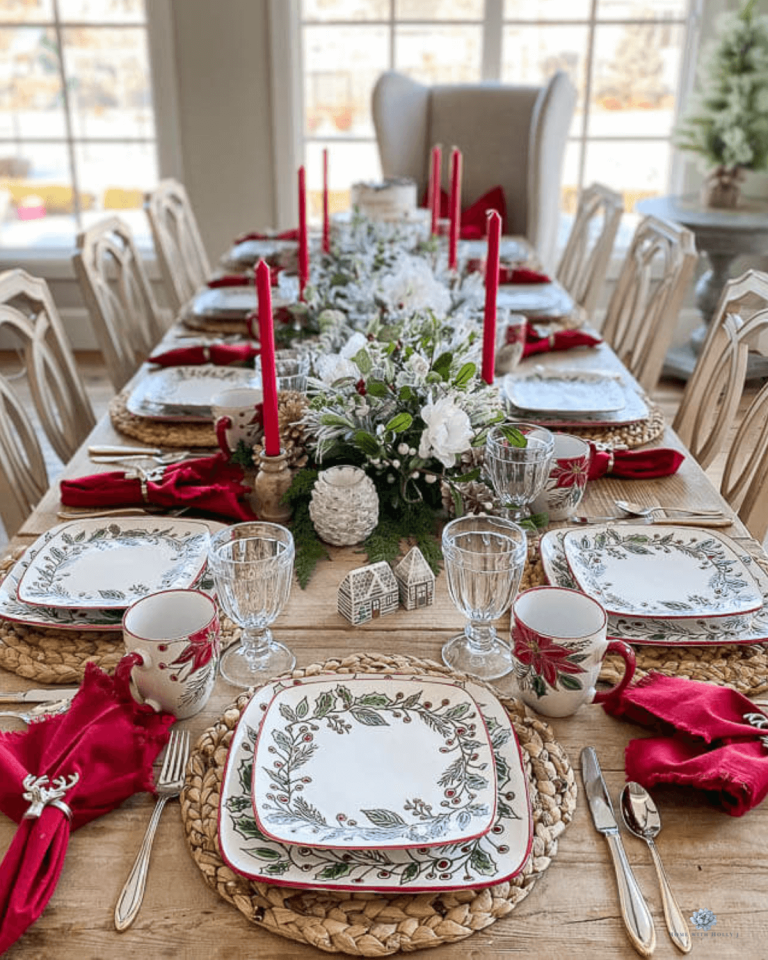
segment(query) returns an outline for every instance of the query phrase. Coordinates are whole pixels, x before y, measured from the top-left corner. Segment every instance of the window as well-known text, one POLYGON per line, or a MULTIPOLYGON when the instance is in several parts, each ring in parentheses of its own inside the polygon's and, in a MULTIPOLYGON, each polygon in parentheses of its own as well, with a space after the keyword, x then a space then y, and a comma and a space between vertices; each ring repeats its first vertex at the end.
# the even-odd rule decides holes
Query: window
POLYGON ((477 82, 481 79, 540 86, 558 69, 566 70, 578 92, 578 100, 565 157, 562 201, 565 213, 574 213, 579 188, 596 180, 622 192, 628 212, 640 198, 661 194, 669 188, 672 134, 681 82, 691 68, 685 58, 698 16, 699 0, 302 0, 300 7, 303 93, 303 146, 312 214, 319 215, 322 147, 331 147, 331 209, 348 207, 351 181, 381 177, 370 111, 371 90, 380 71, 395 68, 425 83, 477 82))
POLYGON ((138 233, 147 233, 143 211, 143 192, 158 181, 158 163, 148 50, 147 20, 144 0, 4 0, 0 8, 0 244, 7 248, 70 248, 76 231, 110 211, 118 211, 138 233))

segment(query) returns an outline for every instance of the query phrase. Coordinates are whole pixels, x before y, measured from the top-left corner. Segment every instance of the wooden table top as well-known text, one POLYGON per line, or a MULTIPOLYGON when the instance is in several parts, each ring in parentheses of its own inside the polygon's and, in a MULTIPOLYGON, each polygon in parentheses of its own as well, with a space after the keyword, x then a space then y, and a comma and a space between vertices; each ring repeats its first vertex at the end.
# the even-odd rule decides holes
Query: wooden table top
MULTIPOLYGON (((121 935, 113 927, 113 908, 140 844, 154 802, 149 794, 141 794, 73 834, 59 884, 44 914, 6 954, 9 960, 92 960, 115 957, 257 957, 264 960, 319 957, 317 949, 287 941, 250 925, 243 916, 209 889, 187 850, 177 802, 166 809, 156 838, 145 899, 135 924, 121 935)), ((686 790, 669 787, 654 790, 664 827, 657 843, 673 890, 686 917, 702 907, 714 911, 718 923, 708 933, 692 933, 696 957, 760 957, 768 955, 768 856, 764 839, 768 829, 768 804, 733 819, 686 790)), ((530 894, 508 917, 456 945, 440 947, 424 955, 437 960, 504 960, 517 954, 546 959, 566 955, 575 960, 636 957, 625 933, 607 844, 593 826, 581 790, 574 820, 560 839, 558 856, 530 894)), ((434 606, 411 612, 404 610, 354 629, 336 612, 336 590, 345 573, 365 560, 352 549, 330 549, 330 560, 321 563, 305 593, 295 584, 288 605, 274 627, 276 635, 294 650, 299 667, 333 656, 362 652, 403 653, 440 660, 441 645, 463 621, 448 598, 444 575, 438 576, 434 606)), ((614 513, 614 497, 655 504, 728 508, 690 455, 675 476, 646 483, 605 478, 590 485, 580 512, 598 515, 614 513)), ((640 728, 608 718, 601 708, 589 704, 572 717, 550 721, 577 771, 580 748, 595 745, 614 801, 624 783, 623 751, 630 738, 647 735, 640 728)), ((666 933, 657 882, 645 844, 621 830, 628 856, 653 914, 657 933, 656 958, 679 956, 666 933)), ((195 737, 213 723, 239 692, 220 679, 208 704, 201 713, 181 724, 195 737)), ((55 488, 48 493, 12 545, 27 544, 57 522, 58 494, 55 488)), ((88 442, 125 443, 105 418, 98 424, 88 442)), ((74 477, 101 469, 88 462, 84 444, 65 472, 74 477)), ((14 675, 0 672, 0 690, 17 690, 32 685, 14 675)), ((596 368, 619 363, 606 347, 588 355, 596 368)), ((16 825, 0 817, 0 850, 9 846, 16 825)), ((722 532, 743 537, 746 531, 737 520, 722 532)), ((669 429, 662 443, 684 449, 669 429)), ((588 363, 572 352, 567 366, 588 363)), ((511 689, 509 678, 496 682, 502 693, 511 689)))

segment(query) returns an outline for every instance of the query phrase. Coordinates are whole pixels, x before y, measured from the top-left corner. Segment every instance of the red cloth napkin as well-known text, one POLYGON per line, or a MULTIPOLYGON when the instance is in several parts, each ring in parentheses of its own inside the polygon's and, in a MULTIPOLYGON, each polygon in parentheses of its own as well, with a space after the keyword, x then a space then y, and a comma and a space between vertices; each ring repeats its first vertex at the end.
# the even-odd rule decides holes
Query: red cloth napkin
POLYGON ((740 816, 761 802, 768 793, 768 748, 761 741, 768 729, 760 729, 744 718, 750 714, 764 715, 748 698, 728 687, 651 673, 641 681, 605 703, 604 708, 610 715, 654 729, 660 736, 629 741, 625 755, 626 776, 648 788, 658 783, 670 783, 691 786, 704 791, 731 816, 740 816))
POLYGON ((499 284, 516 284, 518 285, 552 283, 551 279, 547 274, 526 268, 516 267, 508 267, 500 264, 499 275, 499 284))
POLYGON ((677 472, 685 457, 678 451, 666 448, 657 448, 640 451, 607 451, 597 450, 591 443, 592 451, 588 479, 593 480, 608 474, 626 479, 653 479, 669 476, 677 472))
MULTIPOLYGON (((255 276, 252 274, 226 274, 215 278, 207 282, 206 286, 210 289, 214 289, 234 287, 255 286, 255 276)), ((270 278, 271 286, 276 287, 279 283, 279 275, 283 267, 279 265, 270 265, 270 278)))
MULTIPOLYGON (((461 211, 460 224, 460 238, 465 239, 484 239, 487 234, 487 212, 494 209, 500 214, 502 221, 501 231, 503 235, 506 231, 507 221, 506 202, 504 192, 500 185, 492 188, 470 206, 461 211)), ((450 198, 448 193, 440 190, 440 218, 448 218, 450 214, 450 198)), ((426 193, 422 199, 422 206, 428 206, 426 193)))
POLYGON ((176 366, 199 365, 209 363, 219 366, 224 366, 238 362, 247 363, 260 353, 260 348, 247 344, 211 344, 177 348, 160 353, 149 358, 148 362, 164 367, 176 366))
POLYGON ((245 499, 250 489, 244 482, 244 471, 241 466, 230 463, 227 456, 220 452, 215 455, 166 466, 159 481, 145 481, 146 497, 143 493, 141 479, 129 478, 123 470, 60 481, 61 502, 67 506, 82 507, 99 507, 141 505, 151 504, 168 507, 187 506, 220 516, 243 521, 258 519, 245 499))
POLYGON ((298 241, 299 237, 299 233, 298 229, 290 229, 274 234, 270 234, 263 232, 247 232, 237 237, 234 241, 235 245, 252 240, 270 240, 293 241, 298 241))
POLYGON ((152 763, 167 740, 173 717, 169 714, 157 714, 148 706, 135 703, 129 689, 129 671, 118 672, 113 679, 91 663, 86 665, 83 684, 66 713, 33 722, 26 731, 0 734, 0 810, 20 825, 0 867, 0 955, 41 915, 58 883, 71 831, 112 810, 137 791, 153 791, 152 763), (51 788, 59 776, 69 783, 78 774, 80 779, 67 790, 62 800, 72 811, 71 824, 63 810, 47 803, 38 819, 22 819, 31 802, 22 796, 27 790, 22 783, 28 775, 49 778, 45 787, 51 788))
MULTIPOLYGON (((602 342, 601 338, 576 330, 564 330, 542 337, 538 336, 535 330, 528 326, 522 357, 524 358, 536 354, 554 351, 561 351, 583 346, 594 347, 602 342)), ((512 336, 514 343, 515 328, 511 327, 507 336, 512 336)))

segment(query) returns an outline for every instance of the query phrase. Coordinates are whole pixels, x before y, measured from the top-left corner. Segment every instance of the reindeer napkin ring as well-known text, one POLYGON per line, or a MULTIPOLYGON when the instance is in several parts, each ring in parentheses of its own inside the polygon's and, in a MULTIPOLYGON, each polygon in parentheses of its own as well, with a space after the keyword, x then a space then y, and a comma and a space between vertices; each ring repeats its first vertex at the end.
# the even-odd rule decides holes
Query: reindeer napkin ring
POLYGON ((77 784, 80 778, 78 773, 74 773, 68 778, 64 776, 57 777, 53 782, 53 786, 49 787, 50 782, 48 776, 35 777, 32 773, 26 776, 22 784, 25 789, 22 798, 31 804, 22 819, 35 819, 40 817, 46 805, 50 804, 64 813, 68 820, 72 820, 72 812, 69 806, 62 799, 68 790, 77 784))

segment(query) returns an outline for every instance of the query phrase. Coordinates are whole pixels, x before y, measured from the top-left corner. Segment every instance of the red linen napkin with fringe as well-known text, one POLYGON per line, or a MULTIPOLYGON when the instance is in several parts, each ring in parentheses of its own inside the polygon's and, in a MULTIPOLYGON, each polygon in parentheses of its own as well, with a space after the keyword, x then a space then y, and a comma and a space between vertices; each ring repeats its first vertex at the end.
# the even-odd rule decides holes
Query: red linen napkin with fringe
MULTIPOLYGON (((526 331, 526 337, 523 349, 522 358, 537 354, 558 351, 563 351, 579 347, 593 347, 602 343, 602 339, 578 330, 563 330, 555 332, 547 336, 540 336, 529 326, 526 331)), ((515 342, 515 327, 509 327, 507 335, 507 342, 515 342)))
POLYGON ((734 689, 703 682, 651 673, 602 705, 609 715, 653 729, 658 736, 630 741, 626 749, 625 764, 627 778, 649 788, 659 783, 679 784, 701 790, 718 806, 732 816, 742 816, 768 796, 768 717, 746 697, 734 689))
POLYGON ((113 679, 92 663, 86 664, 84 681, 66 713, 34 721, 26 731, 0 734, 0 810, 20 825, 0 867, 0 955, 16 941, 43 912, 61 875, 71 832, 113 809, 138 791, 154 791, 152 764, 167 740, 173 715, 155 713, 151 707, 135 703, 129 690, 129 671, 117 671, 113 679), (31 804, 23 795, 37 788, 48 789, 61 785, 69 787, 58 800, 71 810, 71 823, 64 809, 48 802, 37 819, 23 819, 31 804))
POLYGON ((609 474, 616 477, 641 480, 661 478, 675 474, 686 457, 679 452, 668 448, 657 448, 635 451, 609 451, 597 450, 592 443, 592 452, 588 477, 590 481, 609 474))
POLYGON ((298 241, 299 237, 299 233, 298 229, 291 229, 280 232, 271 234, 270 233, 254 231, 255 232, 247 232, 235 238, 233 242, 235 245, 253 240, 268 240, 291 241, 298 241))
MULTIPOLYGON (((252 273, 244 274, 226 274, 215 277, 208 281, 206 285, 208 289, 215 289, 236 287, 251 286, 255 286, 255 278, 252 273)), ((281 265, 270 265, 270 278, 271 286, 276 287, 279 283, 279 275, 283 268, 281 265)))
MULTIPOLYGON (((487 234, 487 213, 492 210, 498 211, 502 220, 501 233, 505 234, 507 223, 507 212, 505 195, 502 186, 495 186, 471 205, 461 211, 460 220, 460 238, 465 239, 484 239, 487 234)), ((440 215, 444 220, 450 216, 450 197, 446 191, 440 190, 440 215)), ((422 199, 422 206, 427 206, 426 193, 422 199)))
POLYGON ((151 356, 147 361, 162 367, 196 365, 209 363, 219 366, 224 366, 235 363, 246 363, 260 354, 260 348, 247 344, 211 344, 176 348, 151 356))

